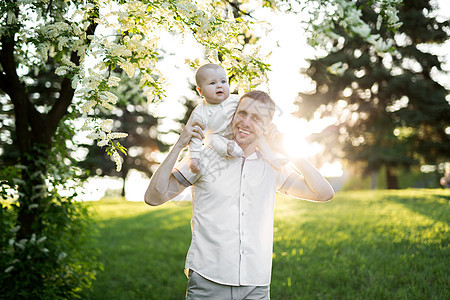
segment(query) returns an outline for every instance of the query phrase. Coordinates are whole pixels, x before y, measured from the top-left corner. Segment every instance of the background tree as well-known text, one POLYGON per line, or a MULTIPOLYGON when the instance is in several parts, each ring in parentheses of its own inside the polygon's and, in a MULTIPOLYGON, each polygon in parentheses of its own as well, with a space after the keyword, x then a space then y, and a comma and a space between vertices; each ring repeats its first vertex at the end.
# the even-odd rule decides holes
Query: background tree
POLYGON ((398 188, 397 172, 400 167, 408 167, 420 164, 437 164, 448 160, 450 151, 450 140, 447 131, 450 124, 450 106, 446 98, 448 91, 433 79, 432 71, 442 71, 441 62, 437 56, 428 52, 426 45, 443 43, 448 39, 449 21, 438 22, 433 15, 434 9, 430 1, 405 0, 398 15, 402 24, 396 32, 389 31, 379 21, 379 17, 369 5, 367 1, 357 1, 357 5, 361 8, 362 18, 374 33, 378 34, 396 49, 389 53, 378 53, 375 46, 356 35, 350 36, 343 29, 344 23, 335 23, 335 33, 341 37, 334 40, 334 51, 330 51, 326 56, 310 60, 310 67, 305 71, 315 83, 315 90, 311 93, 299 93, 297 116, 312 117, 315 113, 321 116, 334 115, 337 120, 335 125, 330 127, 319 137, 341 146, 342 153, 334 153, 350 162, 360 162, 365 175, 385 167, 388 188, 398 188))

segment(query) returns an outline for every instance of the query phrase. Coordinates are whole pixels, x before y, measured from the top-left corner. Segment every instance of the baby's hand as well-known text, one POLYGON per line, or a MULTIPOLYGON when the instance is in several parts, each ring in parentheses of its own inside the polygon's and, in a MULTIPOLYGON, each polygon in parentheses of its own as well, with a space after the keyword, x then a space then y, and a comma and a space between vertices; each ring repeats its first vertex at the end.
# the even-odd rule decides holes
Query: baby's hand
POLYGON ((199 173, 200 171, 200 160, 196 158, 190 158, 189 163, 190 170, 194 173, 199 173))

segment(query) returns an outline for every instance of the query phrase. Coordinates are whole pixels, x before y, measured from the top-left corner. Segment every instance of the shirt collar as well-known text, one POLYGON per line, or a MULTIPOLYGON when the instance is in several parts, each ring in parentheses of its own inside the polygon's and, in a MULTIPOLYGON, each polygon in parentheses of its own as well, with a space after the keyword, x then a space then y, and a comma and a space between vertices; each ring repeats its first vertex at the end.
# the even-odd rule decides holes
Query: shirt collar
POLYGON ((256 151, 247 157, 246 156, 246 160, 251 159, 249 160, 254 160, 261 159, 262 157, 259 151, 257 149, 256 151))

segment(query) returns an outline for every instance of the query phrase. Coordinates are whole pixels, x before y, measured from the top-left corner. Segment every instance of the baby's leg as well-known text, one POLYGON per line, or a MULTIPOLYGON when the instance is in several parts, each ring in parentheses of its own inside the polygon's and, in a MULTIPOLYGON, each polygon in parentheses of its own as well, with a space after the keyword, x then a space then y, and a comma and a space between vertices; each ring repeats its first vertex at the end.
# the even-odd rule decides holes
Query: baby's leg
POLYGON ((192 138, 189 145, 189 164, 190 170, 194 173, 199 173, 200 171, 200 154, 203 142, 200 139, 196 138, 192 138))
POLYGON ((235 141, 231 140, 230 139, 227 145, 227 154, 230 156, 236 157, 240 157, 244 154, 242 149, 241 148, 235 141))
POLYGON ((241 148, 233 141, 226 138, 221 135, 216 133, 212 133, 207 138, 205 143, 212 148, 222 156, 230 156, 239 157, 243 155, 243 152, 241 148))
POLYGON ((190 170, 194 173, 199 173, 201 169, 200 168, 200 160, 196 158, 190 158, 189 160, 189 164, 190 170))

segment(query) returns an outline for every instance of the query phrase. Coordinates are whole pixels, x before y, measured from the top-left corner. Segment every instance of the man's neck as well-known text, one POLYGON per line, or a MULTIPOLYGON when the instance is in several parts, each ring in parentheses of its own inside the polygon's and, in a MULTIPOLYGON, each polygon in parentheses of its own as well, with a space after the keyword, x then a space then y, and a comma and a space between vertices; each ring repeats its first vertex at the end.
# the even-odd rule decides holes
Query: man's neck
POLYGON ((244 146, 246 147, 241 147, 244 153, 244 157, 247 157, 253 154, 256 150, 256 144, 253 144, 249 145, 244 146))

